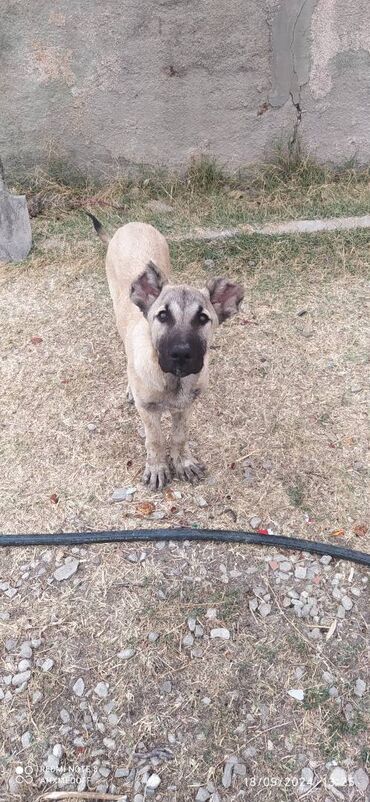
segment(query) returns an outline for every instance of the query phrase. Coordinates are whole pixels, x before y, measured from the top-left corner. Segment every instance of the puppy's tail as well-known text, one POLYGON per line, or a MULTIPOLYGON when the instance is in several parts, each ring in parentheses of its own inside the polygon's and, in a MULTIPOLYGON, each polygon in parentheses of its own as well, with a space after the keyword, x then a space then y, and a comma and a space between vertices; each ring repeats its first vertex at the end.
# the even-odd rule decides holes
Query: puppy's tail
POLYGON ((100 239, 104 244, 108 245, 110 239, 101 222, 91 213, 85 210, 86 214, 89 216, 93 223, 96 232, 100 239))

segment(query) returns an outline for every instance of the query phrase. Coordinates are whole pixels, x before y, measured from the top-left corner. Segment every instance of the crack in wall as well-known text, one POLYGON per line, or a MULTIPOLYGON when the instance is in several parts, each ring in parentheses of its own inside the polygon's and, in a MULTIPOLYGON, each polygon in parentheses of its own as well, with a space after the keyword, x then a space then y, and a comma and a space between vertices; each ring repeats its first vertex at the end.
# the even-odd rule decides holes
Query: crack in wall
POLYGON ((289 142, 289 155, 293 155, 296 154, 299 147, 299 129, 302 119, 301 96, 300 98, 301 88, 299 85, 299 100, 295 102, 292 91, 290 92, 290 96, 292 103, 296 110, 296 120, 294 124, 293 129, 292 136, 289 142))

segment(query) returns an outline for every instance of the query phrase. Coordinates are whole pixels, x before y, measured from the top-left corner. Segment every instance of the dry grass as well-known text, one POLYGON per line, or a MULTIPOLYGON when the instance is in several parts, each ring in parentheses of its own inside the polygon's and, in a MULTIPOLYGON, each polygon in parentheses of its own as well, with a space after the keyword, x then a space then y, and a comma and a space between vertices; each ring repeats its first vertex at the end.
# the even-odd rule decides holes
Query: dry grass
MULTIPOLYGON (((277 531, 328 540, 332 531, 344 528, 343 544, 370 551, 369 537, 356 535, 355 526, 366 523, 366 281, 370 236, 368 232, 268 239, 242 237, 235 241, 215 244, 177 243, 171 247, 177 276, 201 286, 209 274, 203 260, 213 258, 216 272, 242 277, 246 287, 246 303, 242 315, 219 330, 212 356, 210 392, 197 406, 191 435, 195 450, 208 465, 208 478, 200 488, 174 483, 182 499, 164 493, 154 496, 156 511, 166 514, 162 520, 141 519, 136 503, 154 498, 139 484, 145 456, 135 411, 125 405, 124 355, 115 330, 103 267, 103 250, 85 221, 74 216, 68 221, 35 221, 35 251, 26 264, 0 268, 3 354, 0 531, 26 532, 181 525, 246 528, 253 513, 277 531), (125 484, 138 487, 133 503, 110 504, 111 491, 125 484), (198 507, 197 496, 207 499, 207 508, 198 507)), ((265 549, 205 545, 147 546, 141 562, 139 548, 121 546, 80 549, 81 564, 74 580, 57 585, 49 582, 50 574, 68 552, 31 549, 2 554, 1 578, 19 586, 18 595, 5 603, 11 619, 0 622, 3 637, 43 637, 38 657, 53 657, 56 667, 46 675, 36 667, 31 689, 0 709, 4 719, 4 776, 26 760, 33 765, 34 786, 20 789, 24 801, 37 798, 40 767, 49 746, 63 740, 67 762, 92 765, 108 722, 104 703, 91 693, 85 712, 70 691, 75 680, 82 675, 89 691, 102 679, 108 682, 119 720, 115 731, 116 749, 106 759, 115 767, 141 764, 136 754, 163 744, 172 749, 173 759, 160 761, 163 790, 174 784, 180 791, 159 791, 158 800, 185 802, 194 798, 199 785, 211 780, 219 785, 224 756, 256 745, 256 756, 245 759, 249 776, 278 778, 279 788, 267 785, 252 791, 240 782, 236 790, 223 793, 222 799, 290 800, 298 797, 288 778, 299 777, 301 752, 317 763, 318 774, 332 757, 356 767, 365 762, 367 715, 364 703, 351 697, 354 678, 368 675, 368 599, 361 597, 345 625, 339 624, 334 638, 317 649, 304 623, 282 608, 284 589, 273 584, 265 549), (230 628, 231 641, 216 642, 204 637, 201 657, 192 656, 182 645, 188 615, 195 614, 207 633, 213 624, 205 615, 208 607, 216 607, 218 625, 230 628), (262 586, 272 595, 273 612, 266 620, 249 612, 248 600, 262 586), (72 737, 60 738, 58 714, 63 706, 70 711, 73 729, 85 739, 85 748, 75 749, 72 737), (296 666, 304 668, 305 706, 297 707, 287 695, 287 688, 297 687, 296 666), (331 670, 344 703, 340 709, 327 695, 321 672, 331 670), (116 652, 130 644, 136 649, 135 657, 122 666, 116 652), (22 751, 18 734, 30 728, 34 736, 32 748, 22 751), (342 710, 350 699, 355 707, 354 720, 349 725, 342 710), (41 688, 44 698, 34 709, 29 693, 41 688), (154 629, 160 636, 156 643, 148 643, 147 634, 154 629), (88 713, 103 725, 99 730, 89 722, 88 713)), ((322 587, 327 596, 327 615, 333 619, 337 606, 330 583, 337 569, 344 587, 350 583, 350 565, 340 565, 323 571, 322 587)), ((323 801, 328 793, 322 784, 310 798, 323 801)), ((365 573, 356 567, 352 581, 360 586, 365 573)))

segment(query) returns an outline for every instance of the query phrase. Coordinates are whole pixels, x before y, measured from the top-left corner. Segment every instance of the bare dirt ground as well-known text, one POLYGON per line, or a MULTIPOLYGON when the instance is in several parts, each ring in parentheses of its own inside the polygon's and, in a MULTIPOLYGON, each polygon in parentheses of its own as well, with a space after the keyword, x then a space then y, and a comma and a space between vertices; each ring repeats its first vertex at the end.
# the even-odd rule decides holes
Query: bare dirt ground
MULTIPOLYGON (((265 548, 160 543, 144 547, 108 546, 91 548, 3 550, 0 556, 1 637, 0 708, 2 740, 0 799, 36 800, 43 793, 77 789, 84 801, 86 789, 132 802, 205 800, 364 800, 369 792, 369 583, 365 569, 304 554, 284 555, 265 548)), ((219 329, 212 354, 211 388, 195 409, 192 434, 194 449, 209 468, 204 484, 194 487, 173 481, 170 490, 152 496, 140 483, 145 451, 136 412, 125 404, 125 359, 114 325, 103 266, 104 251, 83 219, 73 214, 60 219, 36 219, 34 253, 24 265, 1 267, 2 381, 0 531, 16 533, 179 525, 250 529, 250 518, 277 532, 338 543, 369 552, 366 462, 366 298, 370 232, 267 238, 246 236, 223 243, 173 243, 172 252, 176 276, 201 286, 210 275, 226 273, 244 280, 247 298, 240 316, 219 329), (121 487, 135 488, 131 501, 112 503, 112 492, 121 487)))

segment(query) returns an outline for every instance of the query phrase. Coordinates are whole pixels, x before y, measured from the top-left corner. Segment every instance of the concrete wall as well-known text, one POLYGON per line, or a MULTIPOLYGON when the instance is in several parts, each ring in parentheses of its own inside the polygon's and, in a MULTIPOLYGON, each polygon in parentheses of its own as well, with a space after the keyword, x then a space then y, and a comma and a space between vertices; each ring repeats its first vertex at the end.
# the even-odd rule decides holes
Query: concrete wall
POLYGON ((108 176, 126 170, 129 164, 185 166, 193 152, 208 152, 230 167, 268 159, 276 142, 287 144, 299 136, 307 150, 318 160, 341 163, 354 157, 361 163, 370 160, 370 0, 31 0, 2 0, 0 42, 0 153, 8 172, 44 163, 48 158, 65 160, 92 174, 108 176))

